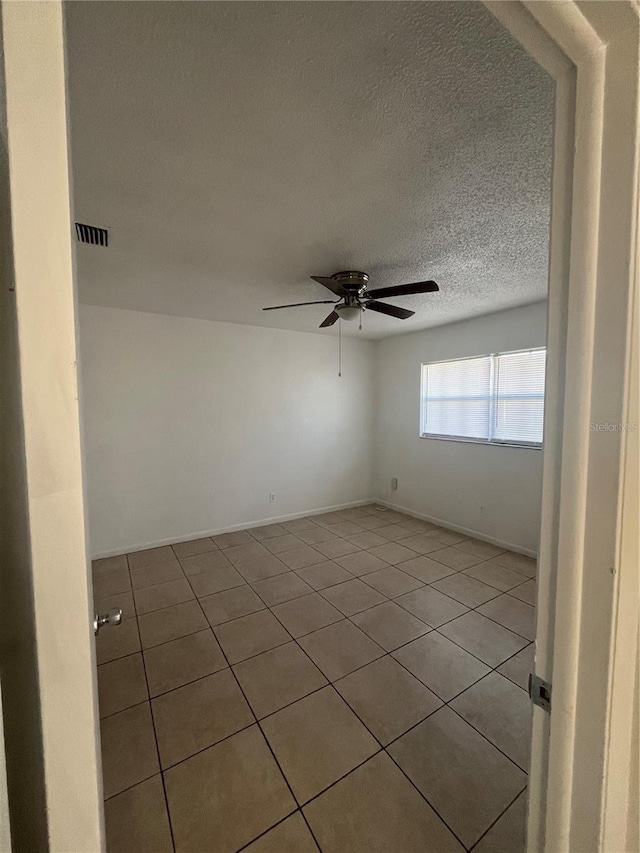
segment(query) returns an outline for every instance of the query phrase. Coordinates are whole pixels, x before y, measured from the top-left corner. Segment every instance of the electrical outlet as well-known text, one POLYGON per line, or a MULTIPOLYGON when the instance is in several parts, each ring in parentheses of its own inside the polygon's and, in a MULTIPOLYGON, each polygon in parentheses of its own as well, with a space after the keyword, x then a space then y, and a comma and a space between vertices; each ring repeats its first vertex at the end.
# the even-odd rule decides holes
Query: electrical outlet
POLYGON ((275 493, 269 493, 269 502, 272 503, 276 501, 276 497, 275 493))
POLYGON ((393 490, 397 490, 398 488, 398 479, 394 477, 394 478, 391 479, 391 489, 393 490))

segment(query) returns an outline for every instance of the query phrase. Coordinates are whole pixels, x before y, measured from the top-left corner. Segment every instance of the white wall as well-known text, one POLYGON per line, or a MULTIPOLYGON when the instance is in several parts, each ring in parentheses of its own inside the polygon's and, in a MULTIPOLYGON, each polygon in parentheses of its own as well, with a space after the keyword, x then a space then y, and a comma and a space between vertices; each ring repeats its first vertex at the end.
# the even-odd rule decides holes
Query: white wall
POLYGON ((378 389, 375 490, 377 497, 413 512, 529 552, 536 552, 540 520, 542 453, 536 449, 495 446, 419 438, 419 404, 421 363, 545 345, 546 303, 532 305, 406 335, 384 339, 377 344, 378 389), (398 491, 390 491, 391 477, 398 477, 398 491))
POLYGON ((370 499, 374 416, 374 343, 343 338, 343 377, 337 375, 338 340, 333 336, 278 330, 83 305, 80 312, 82 400, 92 555, 114 553, 301 512, 370 499), (268 503, 269 492, 276 493, 276 503, 268 503))
POLYGON ((542 457, 540 450, 423 439, 419 438, 420 364, 427 361, 544 345, 546 304, 539 304, 374 342, 343 338, 343 377, 337 377, 337 339, 329 336, 174 317, 83 305, 80 314, 83 408, 91 551, 94 557, 376 497, 418 514, 528 552, 536 552, 539 527, 542 457), (398 477, 398 491, 390 491, 391 477, 398 477), (277 495, 276 503, 268 503, 269 491, 277 495))

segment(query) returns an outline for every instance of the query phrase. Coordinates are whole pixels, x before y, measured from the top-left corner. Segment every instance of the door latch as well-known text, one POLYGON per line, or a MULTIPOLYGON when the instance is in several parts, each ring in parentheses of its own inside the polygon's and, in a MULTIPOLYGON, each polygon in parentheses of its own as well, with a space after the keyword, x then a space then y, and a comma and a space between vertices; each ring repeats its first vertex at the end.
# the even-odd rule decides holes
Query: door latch
POLYGON ((114 608, 101 615, 97 614, 94 615, 94 620, 93 624, 94 628, 94 635, 97 635, 101 627, 105 625, 117 625, 121 624, 123 611, 119 608, 114 608))
POLYGON ((551 706, 551 695, 552 687, 551 683, 544 680, 533 673, 529 674, 528 690, 531 701, 536 705, 544 709, 545 711, 550 712, 551 706))

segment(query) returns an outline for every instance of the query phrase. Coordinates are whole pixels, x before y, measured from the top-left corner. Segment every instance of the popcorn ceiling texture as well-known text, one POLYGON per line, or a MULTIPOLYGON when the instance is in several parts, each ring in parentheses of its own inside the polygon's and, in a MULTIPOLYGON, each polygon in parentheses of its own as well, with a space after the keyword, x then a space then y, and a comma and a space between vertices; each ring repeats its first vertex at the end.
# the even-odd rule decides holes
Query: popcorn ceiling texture
MULTIPOLYGON (((307 277, 352 268, 369 272, 372 287, 435 277, 442 292, 393 300, 419 313, 408 322, 366 313, 361 335, 372 338, 421 329, 546 298, 549 205, 554 91, 552 81, 479 2, 242 2, 220 3, 91 2, 66 4, 75 219, 109 228, 109 249, 77 245, 80 300, 91 304, 315 332, 330 306, 317 306, 264 314, 262 306, 331 297, 307 277)), ((357 332, 357 324, 343 324, 343 332, 357 332)))

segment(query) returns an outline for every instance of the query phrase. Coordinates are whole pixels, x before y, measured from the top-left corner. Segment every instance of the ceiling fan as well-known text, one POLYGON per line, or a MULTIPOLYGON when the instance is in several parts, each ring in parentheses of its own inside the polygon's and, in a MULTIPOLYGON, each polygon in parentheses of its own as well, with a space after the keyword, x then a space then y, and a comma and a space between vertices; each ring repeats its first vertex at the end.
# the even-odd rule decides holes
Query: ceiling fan
POLYGON ((335 300, 326 300, 267 307, 262 310, 267 311, 308 305, 323 304, 332 304, 336 306, 320 325, 320 328, 331 326, 339 319, 350 320, 360 316, 365 309, 406 320, 416 312, 378 301, 379 298, 433 292, 439 291, 439 287, 434 280, 368 290, 369 275, 358 271, 341 271, 329 277, 311 276, 311 278, 333 292, 339 298, 335 300))

